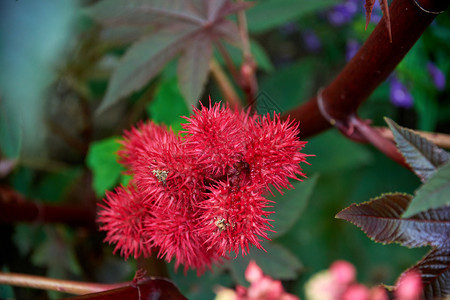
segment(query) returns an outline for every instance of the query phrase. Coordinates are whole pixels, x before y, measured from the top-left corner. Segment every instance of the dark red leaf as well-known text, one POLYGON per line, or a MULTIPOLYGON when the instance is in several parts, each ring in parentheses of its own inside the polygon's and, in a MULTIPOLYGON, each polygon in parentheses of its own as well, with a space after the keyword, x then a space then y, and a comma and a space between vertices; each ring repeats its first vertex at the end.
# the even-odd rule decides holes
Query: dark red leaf
POLYGON ((410 247, 418 247, 428 245, 438 247, 449 246, 450 238, 450 208, 448 206, 430 210, 414 215, 409 218, 402 219, 401 216, 408 206, 413 197, 410 195, 398 193, 394 194, 386 194, 367 202, 358 205, 354 204, 338 213, 336 217, 346 220, 361 228, 369 237, 378 242, 385 243, 391 243, 395 242, 410 247))
POLYGON ((447 299, 450 295, 450 247, 444 247, 442 248, 434 248, 420 261, 410 269, 404 272, 403 274, 411 270, 419 271, 421 274, 423 286, 424 299, 447 299))
POLYGON ((120 300, 124 299, 135 300, 147 299, 164 300, 186 300, 187 298, 182 295, 171 281, 161 278, 156 279, 149 279, 140 283, 126 287, 89 294, 68 298, 65 299, 78 300, 100 300, 104 299, 113 300, 120 300))
POLYGON ((180 57, 178 63, 178 68, 177 72, 179 81, 180 90, 190 106, 195 105, 198 103, 200 95, 206 82, 209 71, 209 62, 212 55, 212 45, 209 39, 201 34, 196 36, 193 40, 191 40, 180 57))
POLYGON ((209 64, 212 54, 212 45, 218 39, 224 38, 235 43, 240 36, 236 26, 230 21, 224 18, 230 14, 242 9, 249 7, 251 3, 236 3, 229 0, 159 0, 147 1, 133 0, 127 1, 125 5, 120 0, 103 0, 87 9, 87 13, 103 24, 113 26, 152 26, 154 33, 135 42, 127 52, 110 80, 106 96, 98 111, 104 110, 122 98, 141 88, 153 78, 166 64, 170 60, 178 54, 183 53, 179 61, 178 73, 181 90, 189 105, 198 102, 197 98, 201 93, 208 74, 209 64))
POLYGON ((385 118, 385 120, 392 132, 398 149, 417 176, 424 182, 428 180, 436 171, 440 167, 450 160, 450 155, 445 151, 427 140, 411 130, 400 126, 389 118, 385 118))
POLYGON ((97 111, 101 111, 113 105, 120 99, 141 88, 164 67, 164 65, 176 55, 184 46, 184 42, 188 40, 196 31, 196 27, 186 25, 181 28, 179 24, 170 28, 166 28, 144 38, 134 43, 122 58, 121 62, 111 77, 106 95, 97 111))

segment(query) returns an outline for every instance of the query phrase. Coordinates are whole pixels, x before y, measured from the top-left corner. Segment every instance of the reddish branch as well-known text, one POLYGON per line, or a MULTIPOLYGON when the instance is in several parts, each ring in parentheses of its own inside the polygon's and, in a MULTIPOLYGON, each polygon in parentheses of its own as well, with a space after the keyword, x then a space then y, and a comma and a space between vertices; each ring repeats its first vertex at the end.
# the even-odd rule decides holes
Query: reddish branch
POLYGON ((53 290, 71 294, 83 295, 67 299, 186 299, 169 280, 161 278, 150 278, 146 277, 130 282, 125 282, 114 284, 104 284, 54 279, 38 276, 24 274, 10 273, 6 273, 0 272, 0 284, 49 290, 53 290))
MULTIPOLYGON (((335 125, 350 128, 350 118, 355 115, 358 108, 369 96, 388 76, 407 53, 436 16, 436 14, 427 12, 422 9, 412 0, 394 0, 390 7, 390 11, 392 30, 392 43, 390 43, 384 17, 379 23, 365 43, 353 58, 344 68, 340 74, 324 89, 322 94, 324 107, 329 116, 329 120, 323 116, 318 106, 317 97, 311 99, 303 105, 285 114, 285 119, 289 115, 301 121, 301 130, 302 138, 317 134, 335 125)), ((428 11, 442 11, 449 5, 449 1, 432 0, 422 1, 416 0, 422 7, 426 7, 428 11)))
POLYGON ((95 208, 84 207, 72 205, 52 205, 40 203, 33 201, 29 201, 9 187, 0 186, 0 223, 27 222, 56 223, 61 223, 78 226, 83 226, 91 228, 95 228, 95 208))

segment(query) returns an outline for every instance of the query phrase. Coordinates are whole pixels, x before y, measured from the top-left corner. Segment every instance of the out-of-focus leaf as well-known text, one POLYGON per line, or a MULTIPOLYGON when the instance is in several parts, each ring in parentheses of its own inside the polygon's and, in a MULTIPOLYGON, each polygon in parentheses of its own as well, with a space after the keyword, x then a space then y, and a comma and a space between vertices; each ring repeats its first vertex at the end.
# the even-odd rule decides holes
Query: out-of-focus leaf
POLYGON ((116 153, 120 147, 117 137, 114 137, 96 142, 92 144, 87 155, 86 162, 92 171, 93 173, 93 186, 97 196, 102 197, 105 193, 105 191, 114 187, 118 181, 121 173, 124 169, 117 161, 117 157, 116 153))
POLYGON ((47 88, 55 80, 57 66, 63 65, 64 52, 72 43, 68 42, 72 34, 73 25, 76 18, 78 1, 62 0, 57 2, 13 1, 5 1, 1 3, 0 50, 0 88, 1 92, 0 109, 0 149, 6 157, 15 158, 20 155, 29 159, 40 159, 46 155, 46 142, 45 137, 47 129, 43 123, 44 115, 48 108, 45 100, 48 99, 47 88))
POLYGON ((450 250, 449 246, 444 248, 437 248, 433 249, 420 261, 410 269, 405 272, 405 273, 411 270, 416 270, 421 273, 423 288, 424 299, 447 299, 450 295, 450 250))
POLYGON ((203 90, 209 71, 209 64, 212 54, 212 45, 210 41, 207 37, 200 34, 193 39, 185 49, 179 59, 177 74, 178 74, 180 90, 185 97, 189 107, 198 105, 200 94, 203 90))
MULTIPOLYGON (((342 172, 342 170, 356 168, 370 163, 373 159, 373 155, 368 149, 361 145, 354 143, 343 137, 337 132, 333 131, 329 131, 311 139, 306 146, 305 153, 311 153, 315 155, 307 160, 312 164, 303 166, 307 174, 309 174, 313 171, 324 173, 336 171, 342 172)), ((301 135, 301 122, 300 124, 300 137, 301 135)))
POLYGON ((436 209, 440 207, 446 207, 450 210, 450 163, 447 163, 436 171, 427 182, 418 189, 414 198, 408 208, 403 215, 404 218, 408 218, 411 216, 429 209, 436 209))
POLYGON ((218 25, 215 29, 216 34, 220 35, 218 36, 223 36, 223 38, 233 45, 238 46, 242 43, 241 42, 238 26, 234 22, 225 19, 218 23, 218 25))
POLYGON ((5 109, 0 109, 0 139, 3 143, 0 143, 0 151, 2 156, 9 158, 15 158, 19 157, 21 149, 21 145, 22 135, 20 127, 15 124, 15 120, 11 120, 11 116, 8 115, 5 109))
POLYGON ((268 98, 284 111, 292 109, 310 97, 314 95, 315 91, 315 77, 310 75, 315 73, 318 65, 320 65, 320 61, 314 58, 306 58, 298 61, 283 68, 277 69, 276 72, 269 74, 262 78, 260 85, 260 90, 264 91, 268 98), (301 80, 297 80, 300 76, 301 80))
MULTIPOLYGON (((255 40, 250 40, 250 46, 253 57, 258 67, 263 70, 269 72, 271 72, 275 69, 268 55, 262 46, 255 40)), ((235 65, 241 65, 243 60, 242 52, 240 49, 228 44, 225 44, 225 48, 231 59, 235 65)), ((223 65, 225 65, 225 61, 222 55, 217 52, 216 51, 215 56, 219 62, 223 65)))
POLYGON ((312 193, 318 178, 318 175, 314 175, 313 177, 302 182, 296 183, 294 185, 294 189, 288 190, 283 194, 285 195, 275 197, 276 202, 273 210, 276 212, 270 216, 274 221, 272 221, 274 233, 269 233, 269 237, 272 239, 281 236, 289 230, 297 221, 307 204, 312 193))
POLYGON ((252 258, 263 271, 267 275, 275 279, 290 280, 295 279, 303 266, 299 259, 286 248, 282 245, 271 242, 266 242, 262 244, 267 252, 261 251, 254 251, 252 258))
POLYGON ((38 246, 34 251, 31 257, 31 261, 38 266, 47 267, 47 273, 49 277, 56 278, 65 278, 68 274, 79 275, 81 274, 81 270, 76 258, 70 235, 62 227, 54 228, 46 227, 47 239, 38 246))
POLYGON ((180 271, 174 272, 174 264, 172 261, 168 266, 170 277, 176 284, 182 294, 190 300, 201 300, 214 299, 215 295, 214 291, 216 290, 218 286, 232 288, 234 284, 232 278, 222 270, 214 266, 212 272, 207 272, 199 277, 195 270, 189 270, 185 273, 180 271))
POLYGON ((183 48, 184 44, 195 31, 195 26, 185 26, 181 27, 175 26, 158 31, 135 43, 127 52, 113 74, 108 87, 106 95, 98 109, 99 113, 109 107, 125 96, 141 88, 164 67, 165 64, 170 60, 183 48))
POLYGON ((119 1, 102 1, 88 9, 87 13, 106 25, 121 25, 132 26, 145 24, 153 26, 155 31, 148 36, 134 43, 126 53, 113 75, 108 86, 106 95, 98 110, 100 112, 115 103, 120 99, 141 88, 161 70, 174 56, 183 51, 178 70, 181 90, 188 104, 196 103, 207 77, 213 44, 217 39, 224 38, 232 42, 236 42, 239 36, 237 28, 226 19, 227 15, 248 7, 249 3, 235 3, 228 0, 203 0, 194 2, 181 0, 145 2, 133 0, 124 5, 119 1))
POLYGON ((33 227, 28 224, 18 224, 15 228, 15 232, 13 236, 14 243, 16 244, 19 251, 22 256, 28 255, 32 249, 34 249, 41 243, 45 240, 46 235, 43 227, 39 226, 40 227, 33 227))
POLYGON ((42 199, 44 201, 48 203, 55 203, 60 202, 64 200, 64 196, 68 189, 76 180, 82 173, 83 170, 80 168, 72 168, 56 174, 50 174, 44 177, 39 183, 34 193, 36 198, 42 199))
POLYGON ((136 0, 131 0, 124 2, 120 0, 104 0, 97 3, 84 10, 86 13, 101 23, 109 25, 140 25, 171 22, 174 23, 181 21, 188 21, 192 23, 198 23, 202 22, 202 18, 198 13, 193 6, 191 1, 169 0, 144 1, 136 0))
POLYGON ((281 245, 268 241, 261 243, 261 244, 267 252, 251 247, 249 254, 243 257, 239 255, 234 259, 226 263, 226 267, 229 268, 232 275, 238 284, 248 287, 248 283, 245 279, 244 274, 250 260, 254 260, 258 266, 260 266, 265 274, 275 279, 290 280, 296 278, 303 265, 294 254, 291 253, 288 249, 281 245))
POLYGON ((436 169, 448 161, 450 157, 448 153, 414 132, 414 131, 408 129, 400 126, 389 118, 384 118, 394 135, 397 147, 413 170, 419 177, 424 182, 429 179, 432 174, 436 171, 436 169))
POLYGON ((361 228, 368 236, 377 242, 384 243, 391 243, 396 242, 408 247, 419 247, 427 245, 437 247, 450 246, 450 207, 443 207, 419 213, 409 218, 400 218, 410 203, 412 196, 406 194, 396 193, 394 194, 386 194, 365 203, 359 204, 353 204, 340 212, 335 217, 346 220, 361 228))
POLYGON ((325 9, 330 6, 340 2, 337 0, 318 0, 314 1, 306 0, 268 0, 259 2, 247 11, 248 27, 251 32, 258 33, 268 30, 281 25, 285 23, 304 16, 304 15, 316 12, 325 9))
POLYGON ((180 92, 176 78, 172 78, 168 79, 165 79, 161 81, 156 91, 154 99, 147 106, 147 111, 151 119, 156 123, 163 123, 167 125, 171 125, 174 130, 178 130, 181 129, 181 116, 189 115, 189 111, 180 92), (166 108, 170 106, 170 110, 166 108))

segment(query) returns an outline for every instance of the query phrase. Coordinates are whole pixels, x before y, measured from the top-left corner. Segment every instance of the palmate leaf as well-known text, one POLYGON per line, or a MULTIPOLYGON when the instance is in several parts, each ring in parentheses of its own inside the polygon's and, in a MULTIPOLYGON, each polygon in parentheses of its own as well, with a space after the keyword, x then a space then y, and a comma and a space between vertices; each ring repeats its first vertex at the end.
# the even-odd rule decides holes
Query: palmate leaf
POLYGON ((114 104, 122 98, 141 88, 151 80, 163 67, 166 63, 181 53, 178 70, 180 89, 189 105, 197 103, 197 98, 202 92, 209 70, 209 60, 211 59, 213 43, 222 38, 235 43, 239 40, 238 26, 224 18, 239 10, 249 7, 250 3, 235 3, 230 0, 134 0, 124 2, 116 0, 103 0, 85 10, 89 15, 106 26, 153 28, 152 33, 137 40, 127 51, 111 78, 105 97, 98 110, 102 111, 114 104))
POLYGON ((414 196, 400 193, 394 193, 392 194, 386 194, 367 202, 360 204, 354 204, 338 213, 335 217, 346 220, 361 228, 368 236, 377 242, 384 243, 399 243, 404 246, 411 247, 431 246, 438 247, 450 246, 450 207, 443 207, 422 212, 408 218, 401 217, 414 196))
POLYGON ((173 27, 164 29, 156 32, 140 40, 132 45, 122 59, 121 62, 113 74, 110 80, 106 94, 98 110, 100 112, 111 106, 123 97, 141 88, 164 67, 167 62, 176 56, 176 55, 183 47, 183 42, 187 41, 195 32, 195 26, 184 26, 184 28, 177 28, 173 27))
POLYGON ((187 101, 189 107, 194 106, 198 103, 199 97, 208 76, 209 68, 209 61, 212 55, 212 45, 208 38, 203 36, 202 34, 198 34, 192 41, 191 40, 179 59, 177 72, 179 80, 180 89, 187 101))
POLYGON ((414 131, 400 126, 390 119, 385 117, 385 120, 393 133, 397 146, 399 150, 405 158, 405 159, 417 176, 424 182, 430 178, 430 177, 437 169, 448 161, 450 157, 448 153, 414 132, 414 131))
POLYGON ((349 221, 362 229, 369 237, 378 242, 385 243, 391 243, 395 242, 409 247, 432 246, 433 248, 425 257, 412 268, 420 272, 424 288, 425 299, 440 299, 449 296, 450 232, 450 207, 446 206, 421 212, 408 218, 400 218, 411 202, 412 196, 399 193, 383 195, 368 202, 358 205, 354 204, 338 213, 336 217, 349 221))
POLYGON ((420 271, 422 280, 424 287, 423 293, 424 299, 447 299, 450 295, 450 247, 444 247, 442 248, 437 248, 433 249, 420 261, 416 265, 404 272, 401 276, 412 270, 420 271))

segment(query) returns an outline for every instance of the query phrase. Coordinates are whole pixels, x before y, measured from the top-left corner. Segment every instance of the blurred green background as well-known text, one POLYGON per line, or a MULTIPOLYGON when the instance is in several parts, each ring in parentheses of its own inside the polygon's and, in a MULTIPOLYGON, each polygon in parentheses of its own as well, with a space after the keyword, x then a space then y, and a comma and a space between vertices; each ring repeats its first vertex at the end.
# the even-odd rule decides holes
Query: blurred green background
MULTIPOLYGON (((95 111, 102 101, 112 72, 130 43, 127 33, 111 32, 97 24, 83 13, 83 9, 96 1, 8 1, 1 1, 0 34, 0 148, 2 161, 14 160, 13 168, 1 168, 0 184, 11 187, 34 201, 58 204, 66 203, 91 206, 102 199, 104 192, 129 179, 116 161, 117 141, 124 130, 140 120, 150 119, 180 129, 181 115, 188 115, 190 110, 177 85, 175 61, 170 63, 142 89, 101 114, 95 111)), ((409 249, 396 245, 381 245, 373 242, 354 226, 333 216, 352 203, 359 203, 388 192, 413 193, 421 183, 412 173, 392 162, 370 146, 358 144, 348 140, 332 129, 309 139, 304 152, 315 155, 308 158, 309 165, 303 166, 308 178, 294 184, 295 190, 276 196, 274 228, 277 232, 265 246, 267 253, 253 248, 249 257, 232 259, 198 278, 194 271, 174 273, 172 263, 168 267, 173 280, 188 299, 212 299, 215 286, 247 285, 242 275, 250 258, 256 260, 266 274, 283 281, 287 291, 303 297, 303 284, 313 274, 328 267, 334 260, 345 259, 356 265, 360 282, 371 285, 380 283, 393 284, 398 275, 422 257, 428 249, 409 249)), ((382 13, 376 8, 366 32, 363 1, 318 0, 314 1, 286 0, 260 0, 247 13, 253 55, 258 63, 259 113, 274 110, 281 112, 294 108, 314 95, 319 88, 328 84, 373 29, 382 13)), ((92 229, 55 225, 45 225, 36 222, 28 224, 0 224, 0 266, 2 270, 67 279, 102 282, 130 280, 134 275, 136 262, 111 255, 113 247, 102 244, 103 234, 92 229)), ((450 116, 449 85, 444 83, 450 74, 450 14, 447 10, 437 18, 387 81, 383 83, 360 109, 360 115, 384 126, 383 117, 388 116, 403 126, 430 131, 449 132, 450 116)), ((37 299, 58 298, 62 294, 0 286, 0 298, 37 299)), ((206 103, 209 94, 215 102, 223 98, 214 80, 209 78, 202 97, 206 103)), ((230 45, 225 45, 234 61, 240 63, 242 52, 230 45)), ((220 54, 215 50, 215 58, 226 68, 220 54)))

